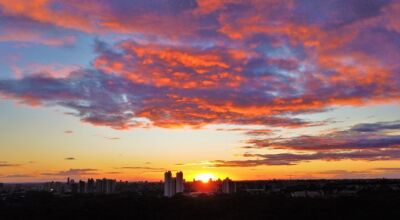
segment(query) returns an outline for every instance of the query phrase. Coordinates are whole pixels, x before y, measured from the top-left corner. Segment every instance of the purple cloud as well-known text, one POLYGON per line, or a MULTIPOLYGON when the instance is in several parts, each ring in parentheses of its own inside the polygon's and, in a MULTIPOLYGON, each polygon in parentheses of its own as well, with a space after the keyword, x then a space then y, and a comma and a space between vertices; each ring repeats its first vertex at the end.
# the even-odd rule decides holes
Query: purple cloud
POLYGON ((285 149, 289 153, 269 154, 261 154, 245 153, 243 157, 252 159, 230 161, 218 160, 214 161, 216 167, 247 167, 265 165, 295 165, 299 163, 317 160, 331 161, 346 160, 359 160, 366 161, 389 160, 396 160, 400 159, 400 136, 386 132, 396 132, 400 131, 400 121, 394 121, 392 122, 382 122, 357 124, 346 130, 329 132, 331 133, 315 136, 300 136, 289 138, 275 138, 271 137, 263 138, 251 139, 246 142, 248 145, 243 148, 249 149, 260 149, 264 148, 271 149, 285 149))
MULTIPOLYGON (((124 39, 111 44, 95 41, 95 57, 88 68, 71 72, 67 77, 57 78, 37 73, 17 80, 11 79, 0 81, 0 94, 6 98, 15 99, 30 105, 53 105, 62 106, 73 110, 70 114, 80 118, 83 122, 120 129, 155 126, 162 127, 177 127, 188 126, 196 128, 211 124, 258 125, 289 127, 311 126, 315 123, 297 119, 296 115, 327 111, 335 107, 345 105, 359 106, 378 102, 383 103, 397 101, 400 96, 400 63, 400 27, 396 14, 400 8, 397 1, 350 1, 336 0, 320 2, 276 1, 186 1, 178 0, 157 2, 131 1, 87 1, 83 4, 76 1, 39 1, 21 2, 15 7, 15 1, 0 1, 0 16, 7 25, 11 23, 16 27, 39 27, 47 35, 40 38, 63 36, 67 33, 83 33, 96 35, 123 34, 124 39)), ((375 138, 369 141, 385 142, 389 145, 391 140, 375 138)))
POLYGON ((395 121, 393 122, 388 122, 366 123, 355 125, 347 130, 337 131, 331 132, 327 134, 316 136, 299 136, 291 138, 267 138, 251 139, 247 141, 248 146, 245 148, 264 148, 287 149, 294 150, 317 151, 344 150, 371 149, 391 148, 400 146, 400 135, 388 134, 384 132, 389 131, 400 131, 400 121, 395 121))
POLYGON ((336 152, 323 152, 303 154, 293 153, 269 154, 244 154, 243 156, 252 159, 244 160, 231 160, 233 161, 217 160, 213 161, 213 166, 218 167, 250 167, 266 165, 274 166, 275 165, 295 165, 299 163, 312 161, 317 160, 331 161, 348 160, 374 161, 381 160, 400 160, 400 149, 393 149, 387 150, 379 149, 377 150, 361 150, 342 152, 334 153, 336 152))

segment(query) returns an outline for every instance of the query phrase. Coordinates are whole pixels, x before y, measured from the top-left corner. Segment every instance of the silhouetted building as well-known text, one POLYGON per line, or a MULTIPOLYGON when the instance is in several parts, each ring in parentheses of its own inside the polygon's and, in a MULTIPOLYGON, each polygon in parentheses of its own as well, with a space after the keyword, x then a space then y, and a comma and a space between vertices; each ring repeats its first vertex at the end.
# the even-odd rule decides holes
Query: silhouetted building
POLYGON ((90 193, 94 193, 95 191, 95 183, 94 179, 90 178, 89 180, 88 178, 87 187, 87 192, 90 193))
POLYGON ((80 193, 86 193, 86 183, 84 181, 80 180, 79 182, 79 186, 78 191, 80 193))
POLYGON ((105 193, 110 194, 108 193, 113 193, 115 192, 116 184, 116 180, 108 179, 103 179, 104 182, 105 180, 105 193))
POLYGON ((164 196, 168 197, 172 197, 173 196, 172 192, 171 188, 172 190, 172 175, 171 171, 167 171, 166 173, 165 171, 164 178, 164 196))
POLYGON ((71 194, 72 193, 77 193, 78 191, 78 184, 76 183, 70 183, 71 194))
POLYGON ((172 195, 172 196, 176 194, 176 178, 173 177, 171 181, 171 182, 170 188, 171 186, 170 191, 172 195))
POLYGON ((180 170, 180 172, 177 172, 176 175, 176 193, 183 193, 184 189, 184 183, 183 174, 180 170))
POLYGON ((102 179, 97 179, 95 185, 96 190, 94 191, 97 193, 107 193, 107 194, 115 192, 116 184, 116 180, 113 180, 104 178, 102 179))
POLYGON ((236 185, 233 181, 228 178, 227 178, 222 181, 222 193, 231 194, 236 192, 236 185))
POLYGON ((172 175, 171 171, 168 171, 164 173, 164 196, 168 197, 172 197, 173 196, 177 193, 182 193, 184 189, 184 184, 183 173, 181 172, 177 172, 176 177, 177 178, 173 178, 172 175))
POLYGON ((96 179, 95 188, 95 192, 98 193, 102 193, 103 191, 103 181, 100 179, 96 179))

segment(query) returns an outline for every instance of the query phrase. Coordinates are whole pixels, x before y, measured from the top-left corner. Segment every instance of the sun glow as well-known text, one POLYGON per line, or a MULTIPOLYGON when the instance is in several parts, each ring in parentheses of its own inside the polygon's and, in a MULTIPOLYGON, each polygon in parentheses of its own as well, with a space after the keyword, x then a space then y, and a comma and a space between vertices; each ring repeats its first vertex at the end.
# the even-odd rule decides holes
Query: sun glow
POLYGON ((195 180, 199 180, 203 182, 203 183, 207 183, 210 179, 215 180, 218 178, 213 174, 209 173, 201 173, 203 174, 199 174, 195 176, 195 180))

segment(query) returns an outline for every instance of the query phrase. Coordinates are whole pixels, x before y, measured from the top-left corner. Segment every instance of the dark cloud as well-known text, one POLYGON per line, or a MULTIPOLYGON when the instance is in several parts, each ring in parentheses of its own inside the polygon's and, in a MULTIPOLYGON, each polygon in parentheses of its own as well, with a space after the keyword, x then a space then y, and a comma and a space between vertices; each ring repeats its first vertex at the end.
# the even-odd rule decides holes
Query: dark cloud
POLYGON ((0 168, 3 167, 17 167, 21 165, 19 164, 15 164, 2 161, 0 161, 0 168))
POLYGON ((271 135, 273 134, 273 130, 267 129, 259 129, 241 128, 219 128, 215 130, 219 131, 242 132, 247 135, 252 136, 256 136, 263 135, 263 136, 267 135, 271 135))
POLYGON ((71 130, 65 130, 64 133, 68 134, 72 134, 74 132, 71 130))
POLYGON ((147 166, 126 166, 124 167, 120 167, 117 169, 123 169, 138 170, 143 170, 155 172, 161 172, 166 170, 163 168, 145 167, 147 166))
POLYGON ((324 171, 316 173, 318 175, 327 175, 330 177, 328 178, 343 179, 355 179, 372 178, 376 178, 383 177, 381 176, 385 173, 379 173, 373 172, 373 170, 352 171, 344 170, 326 170, 328 171, 324 171))
POLYGON ((51 172, 43 173, 40 175, 49 176, 80 176, 93 175, 97 175, 99 174, 97 169, 70 169, 68 170, 55 172, 51 172))
POLYGON ((388 122, 370 123, 365 123, 356 125, 351 128, 350 131, 361 132, 378 132, 392 130, 400 130, 400 121, 396 121, 392 122, 388 122))
POLYGON ((65 160, 76 160, 76 158, 74 157, 69 157, 65 158, 65 160))
POLYGON ((353 179, 358 178, 380 178, 384 177, 391 178, 398 178, 400 175, 400 169, 397 167, 387 167, 383 168, 376 168, 361 170, 356 171, 342 170, 330 170, 322 171, 315 174, 319 174, 328 175, 332 178, 338 178, 342 179, 345 178, 349 179, 349 178, 353 179))
POLYGON ((302 162, 306 162, 316 160, 332 161, 345 160, 361 160, 366 161, 389 160, 396 160, 400 159, 400 136, 389 133, 400 131, 398 120, 393 122, 387 122, 365 123, 355 125, 346 130, 336 131, 317 136, 300 136, 289 138, 261 138, 248 140, 245 149, 260 149, 264 148, 277 149, 285 149, 289 153, 271 154, 255 154, 245 153, 243 157, 252 159, 246 160, 227 161, 219 160, 215 161, 215 166, 240 167, 267 165, 295 165, 302 162), (302 150, 304 153, 297 153, 302 150))
POLYGON ((327 134, 316 136, 299 136, 291 138, 275 138, 253 139, 248 140, 246 148, 265 148, 286 149, 295 150, 318 151, 341 150, 362 149, 376 149, 391 148, 400 146, 400 136, 393 134, 387 134, 386 131, 400 131, 400 123, 396 121, 394 122, 387 122, 365 123, 355 125, 347 130, 335 131, 327 134))
POLYGON ((389 150, 362 150, 334 153, 336 152, 323 152, 303 154, 293 153, 269 154, 245 154, 242 156, 252 159, 246 160, 237 160, 231 161, 219 160, 213 161, 214 165, 212 166, 221 167, 250 167, 266 165, 295 165, 302 162, 307 162, 315 160, 333 161, 346 160, 359 160, 366 161, 389 160, 400 160, 400 149, 391 149, 389 150))
POLYGON ((22 174, 13 174, 11 175, 2 176, 2 178, 27 178, 32 177, 34 176, 22 174))
POLYGON ((375 170, 389 172, 400 172, 400 167, 384 167, 380 168, 376 168, 375 170))
POLYGON ((113 171, 109 172, 106 172, 106 174, 121 174, 121 172, 113 171))

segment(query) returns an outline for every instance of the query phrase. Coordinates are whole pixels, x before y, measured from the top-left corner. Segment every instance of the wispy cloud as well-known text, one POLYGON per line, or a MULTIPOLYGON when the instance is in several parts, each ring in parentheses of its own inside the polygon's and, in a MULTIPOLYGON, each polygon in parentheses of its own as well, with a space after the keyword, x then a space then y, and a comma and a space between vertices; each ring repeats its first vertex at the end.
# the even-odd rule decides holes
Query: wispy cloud
POLYGON ((125 167, 120 167, 117 169, 121 169, 138 170, 146 171, 157 172, 162 172, 166 170, 163 168, 148 167, 146 166, 123 166, 125 167))
POLYGON ((40 175, 49 176, 80 176, 93 175, 97 175, 99 174, 97 169, 91 169, 88 168, 84 169, 71 169, 62 171, 54 172, 49 172, 43 173, 40 175))
POLYGON ((251 139, 247 141, 248 146, 245 148, 267 148, 282 149, 297 150, 314 151, 318 150, 322 151, 337 150, 354 150, 391 148, 400 146, 400 135, 387 134, 387 132, 400 131, 400 121, 395 121, 393 122, 385 122, 367 123, 358 124, 346 130, 334 131, 327 134, 316 136, 299 136, 291 138, 265 138, 251 139))
POLYGON ((110 140, 120 140, 120 138, 118 137, 109 137, 103 136, 103 138, 110 140))
POLYGON ((76 160, 76 158, 74 157, 66 157, 68 158, 64 158, 64 160, 76 160))
POLYGON ((332 161, 345 160, 362 160, 366 161, 387 160, 400 160, 400 135, 390 134, 394 131, 400 131, 400 121, 394 121, 392 122, 382 122, 357 124, 346 130, 334 131, 317 136, 300 136, 288 138, 263 138, 251 139, 247 141, 246 149, 277 149, 289 151, 288 153, 270 154, 258 154, 246 153, 242 155, 245 158, 251 158, 246 160, 240 160, 228 161, 220 160, 214 161, 214 166, 221 167, 247 167, 265 165, 294 165, 302 162, 306 162, 316 160, 332 161))
POLYGON ((22 165, 19 164, 15 164, 2 161, 0 161, 0 168, 3 167, 17 167, 22 165))
POLYGON ((10 175, 0 176, 0 178, 28 178, 33 177, 35 176, 23 174, 12 174, 10 175))

